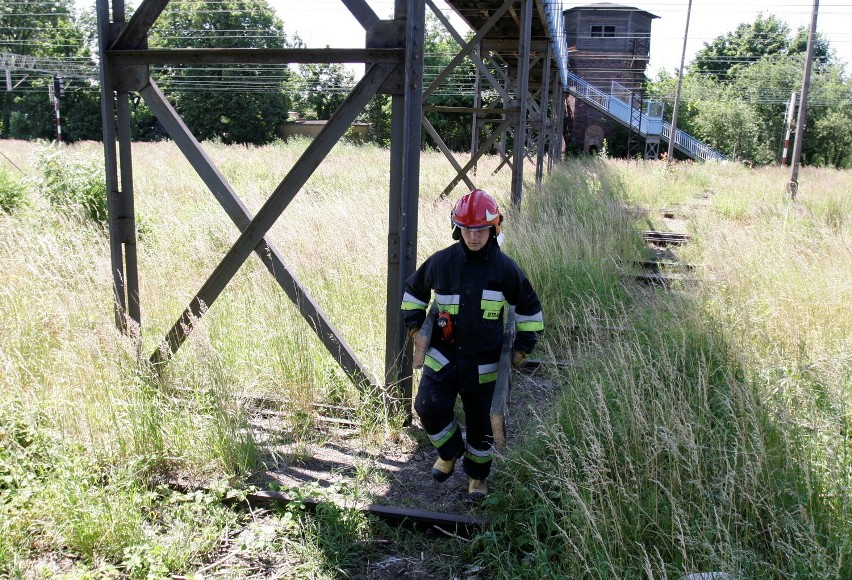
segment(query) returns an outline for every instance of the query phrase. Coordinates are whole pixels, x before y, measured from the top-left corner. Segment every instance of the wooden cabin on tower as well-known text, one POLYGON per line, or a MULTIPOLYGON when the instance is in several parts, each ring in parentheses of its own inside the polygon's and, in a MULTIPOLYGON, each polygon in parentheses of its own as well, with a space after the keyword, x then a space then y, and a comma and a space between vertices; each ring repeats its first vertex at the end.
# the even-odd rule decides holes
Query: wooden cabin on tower
MULTIPOLYGON (((563 12, 568 53, 568 70, 604 93, 616 96, 642 111, 646 68, 649 61, 652 20, 659 17, 638 8, 609 3, 598 3, 569 8, 563 12)), ((600 109, 570 94, 566 99, 564 130, 566 151, 593 153, 602 151, 605 140, 610 148, 610 153, 618 156, 631 155, 629 150, 635 141, 641 154, 638 134, 632 136, 629 128, 602 113, 600 109), (614 151, 614 146, 625 151, 614 151)))

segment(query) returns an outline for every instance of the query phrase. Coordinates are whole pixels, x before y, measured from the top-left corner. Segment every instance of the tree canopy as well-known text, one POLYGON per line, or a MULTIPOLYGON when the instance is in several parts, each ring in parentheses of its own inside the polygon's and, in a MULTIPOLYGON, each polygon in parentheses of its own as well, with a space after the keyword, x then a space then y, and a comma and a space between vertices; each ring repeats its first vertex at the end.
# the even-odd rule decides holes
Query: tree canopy
POLYGON ((342 104, 355 82, 353 73, 338 63, 324 63, 320 64, 304 64, 299 66, 299 74, 294 81, 295 88, 295 104, 297 109, 311 117, 321 120, 328 120, 335 110, 342 104))
MULTIPOLYGON (((225 67, 209 65, 203 66, 185 65, 158 70, 154 74, 193 134, 200 140, 218 138, 227 143, 264 144, 278 137, 278 124, 286 121, 291 100, 285 88, 291 74, 288 67, 280 65, 275 66, 235 65, 225 67)), ((290 46, 282 23, 265 0, 215 0, 211 1, 175 0, 157 21, 150 34, 149 45, 153 48, 277 48, 290 46)))
MULTIPOLYGON (((90 56, 85 39, 85 32, 75 18, 73 0, 30 0, 26 3, 0 0, 0 51, 17 55, 56 59, 73 58, 86 59, 90 56)), ((51 78, 42 74, 26 74, 15 80, 13 91, 4 90, 0 96, 0 137, 35 138, 51 139, 55 137, 55 112, 49 105, 48 95, 51 78)), ((91 103, 94 97, 90 95, 76 95, 69 98, 70 104, 81 101, 83 106, 91 103)))
MULTIPOLYGON (((689 66, 684 81, 679 127, 727 154, 767 164, 777 161, 784 130, 785 111, 792 93, 800 90, 809 30, 803 27, 794 32, 776 16, 761 14, 751 23, 744 23, 706 44, 689 66)), ((354 83, 353 74, 338 64, 315 64, 292 67, 281 65, 176 66, 150 68, 152 73, 196 138, 219 139, 226 143, 264 144, 278 138, 278 129, 293 109, 308 118, 328 119, 354 83)), ((173 0, 154 25, 148 41, 151 48, 270 48, 303 46, 297 35, 290 38, 267 0, 173 0)), ((92 11, 75 14, 73 0, 0 0, 0 51, 50 59, 92 59, 95 26, 92 11)), ((852 165, 852 81, 841 63, 835 63, 832 47, 817 34, 803 149, 803 162, 844 167, 852 165)), ((15 75, 15 88, 0 95, 0 137, 52 139, 56 136, 55 110, 48 97, 51 76, 44 72, 15 75)), ((98 78, 68 80, 61 103, 64 140, 101 139, 98 78)), ((427 86, 459 50, 454 39, 431 14, 427 20, 424 50, 424 81, 427 86)), ((427 106, 472 107, 474 64, 467 58, 426 101, 427 106)), ((431 111, 428 118, 450 150, 467 151, 470 145, 470 115, 431 111)), ((390 99, 378 94, 361 117, 373 124, 375 141, 387 145, 390 133, 390 99)), ((133 100, 133 139, 158 139, 157 121, 141 100, 133 100)), ((672 105, 675 77, 665 72, 649 86, 648 96, 672 105)))
MULTIPOLYGON (((726 82, 734 80, 738 71, 768 56, 781 57, 805 53, 807 47, 808 29, 803 27, 793 36, 788 25, 774 15, 765 15, 761 12, 753 23, 740 23, 734 31, 717 37, 697 52, 690 68, 691 72, 707 75, 717 81, 726 82)), ((823 38, 818 38, 815 48, 815 60, 828 64, 830 59, 829 45, 823 38)))
MULTIPOLYGON (((733 32, 719 36, 697 53, 684 78, 678 127, 730 156, 748 159, 760 165, 778 162, 785 133, 785 115, 792 93, 801 91, 809 30, 802 28, 793 36, 788 26, 776 17, 760 14, 752 24, 739 24, 733 32)), ((817 36, 814 53, 815 65, 811 72, 802 154, 803 163, 845 167, 852 166, 852 113, 848 104, 852 98, 852 81, 841 64, 834 64, 830 45, 817 36)), ((670 103, 677 78, 664 73, 648 87, 652 97, 670 103)))

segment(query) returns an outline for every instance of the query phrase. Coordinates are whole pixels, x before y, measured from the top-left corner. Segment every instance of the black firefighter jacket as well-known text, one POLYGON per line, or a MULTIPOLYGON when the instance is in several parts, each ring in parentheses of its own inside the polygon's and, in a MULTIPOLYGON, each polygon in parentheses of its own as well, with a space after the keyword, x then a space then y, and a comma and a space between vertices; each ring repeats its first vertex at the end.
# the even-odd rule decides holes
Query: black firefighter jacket
POLYGON ((503 337, 504 321, 508 305, 515 306, 516 339, 513 348, 527 353, 532 351, 543 328, 543 318, 539 299, 526 276, 516 262, 501 251, 493 236, 486 247, 477 252, 472 252, 460 241, 430 256, 412 276, 407 279, 401 308, 407 329, 418 328, 423 324, 433 289, 439 313, 448 312, 452 321, 452 335, 449 340, 444 340, 440 327, 435 324, 426 358, 425 365, 437 374, 447 363, 457 363, 460 384, 474 383, 468 387, 476 390, 476 384, 487 386, 496 379, 503 337))

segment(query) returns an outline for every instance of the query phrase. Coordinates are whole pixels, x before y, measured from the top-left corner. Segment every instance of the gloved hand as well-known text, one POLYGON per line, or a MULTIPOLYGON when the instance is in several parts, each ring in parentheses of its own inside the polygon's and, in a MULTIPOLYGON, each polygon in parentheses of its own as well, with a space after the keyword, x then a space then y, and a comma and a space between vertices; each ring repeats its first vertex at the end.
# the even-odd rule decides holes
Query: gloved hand
POLYGON ((417 335, 420 330, 420 327, 413 327, 408 330, 409 337, 413 338, 417 335))
POLYGON ((524 351, 514 350, 512 357, 512 366, 516 367, 520 365, 526 357, 528 353, 522 352, 524 351))

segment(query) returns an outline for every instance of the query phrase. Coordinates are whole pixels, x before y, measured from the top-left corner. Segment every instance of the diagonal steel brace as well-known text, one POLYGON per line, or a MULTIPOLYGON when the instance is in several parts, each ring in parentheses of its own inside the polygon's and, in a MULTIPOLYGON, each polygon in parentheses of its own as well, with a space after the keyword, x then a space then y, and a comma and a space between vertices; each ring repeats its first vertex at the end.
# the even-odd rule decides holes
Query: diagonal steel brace
MULTIPOLYGON (((252 217, 244 204, 189 130, 154 81, 150 79, 148 85, 140 90, 140 94, 213 194, 236 226, 242 231, 248 226, 252 217)), ((265 248, 257 245, 255 252, 309 324, 328 350, 356 385, 371 383, 368 372, 361 365, 348 345, 324 314, 308 291, 287 268, 278 250, 269 240, 265 240, 265 248)))
POLYGON ((239 237, 196 294, 166 336, 164 348, 158 349, 149 357, 153 365, 163 364, 180 347, 205 309, 210 307, 253 251, 264 253, 268 250, 264 237, 290 202, 313 173, 321 160, 327 155, 392 72, 397 65, 382 63, 372 65, 316 138, 308 147, 259 211, 243 230, 239 237))

